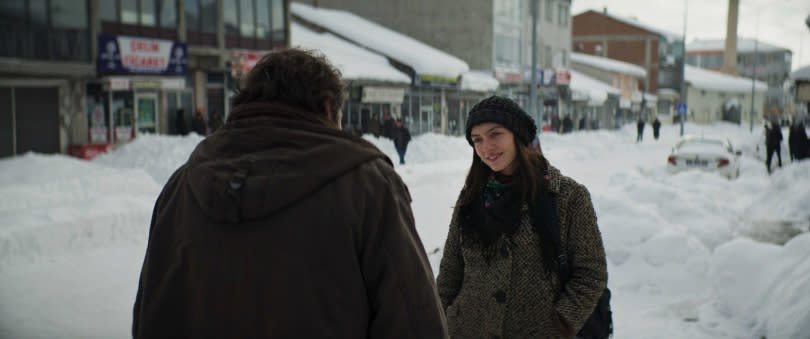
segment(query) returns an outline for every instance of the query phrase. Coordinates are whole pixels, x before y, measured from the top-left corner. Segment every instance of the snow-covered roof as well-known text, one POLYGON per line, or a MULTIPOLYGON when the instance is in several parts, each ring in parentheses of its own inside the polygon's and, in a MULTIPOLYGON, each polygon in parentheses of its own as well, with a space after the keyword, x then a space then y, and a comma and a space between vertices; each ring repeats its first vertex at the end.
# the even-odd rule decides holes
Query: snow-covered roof
POLYGON ((411 67, 420 75, 430 75, 448 78, 456 78, 469 70, 468 64, 460 59, 412 38, 382 26, 349 12, 331 9, 315 8, 305 4, 293 2, 290 7, 292 14, 302 19, 326 29, 357 44, 401 62, 411 67))
MULTIPOLYGON (((736 77, 721 73, 703 69, 688 65, 685 65, 685 79, 691 86, 702 89, 729 92, 740 92, 745 93, 752 91, 752 80, 744 77, 736 77)), ((767 91, 768 87, 766 83, 756 80, 755 85, 756 91, 767 91)))
MULTIPOLYGON (((756 40, 750 39, 738 38, 737 43, 737 52, 754 52, 755 48, 759 52, 774 52, 788 50, 788 49, 759 41, 755 46, 756 40)), ((686 45, 686 52, 698 52, 721 51, 725 51, 725 39, 717 39, 715 40, 695 40, 686 45)))
POLYGON ((797 80, 810 81, 810 65, 803 67, 791 73, 790 72, 789 78, 792 80, 797 80))
POLYGON ((340 70, 344 79, 361 80, 373 80, 407 84, 411 83, 410 77, 392 66, 385 57, 344 40, 330 33, 317 33, 300 24, 293 22, 290 26, 291 46, 318 51, 324 54, 329 61, 340 70))
POLYGON ((621 91, 605 83, 574 70, 569 70, 571 77, 569 86, 572 92, 572 97, 582 100, 588 99, 589 105, 599 106, 603 104, 609 94, 621 95, 621 91))
POLYGON ((645 69, 639 66, 625 62, 581 53, 572 52, 570 56, 571 61, 580 63, 600 69, 617 73, 627 74, 643 78, 645 78, 647 73, 645 69))
POLYGON ((492 76, 492 72, 482 71, 469 71, 462 74, 461 79, 461 89, 474 91, 485 92, 495 91, 499 85, 499 81, 492 76))
POLYGON ((640 22, 637 18, 633 17, 624 17, 620 16, 610 13, 602 13, 609 17, 627 24, 632 25, 651 32, 655 33, 664 37, 669 41, 667 42, 680 41, 682 36, 682 35, 663 30, 647 24, 640 22))

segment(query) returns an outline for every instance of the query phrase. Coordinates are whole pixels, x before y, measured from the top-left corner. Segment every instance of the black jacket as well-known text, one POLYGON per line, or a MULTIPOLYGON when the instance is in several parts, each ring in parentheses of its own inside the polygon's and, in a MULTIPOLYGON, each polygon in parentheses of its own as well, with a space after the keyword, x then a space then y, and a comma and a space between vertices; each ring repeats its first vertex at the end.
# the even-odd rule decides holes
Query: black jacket
POLYGON ((154 209, 147 248, 134 307, 133 337, 288 338, 447 338, 447 328, 430 265, 414 225, 407 188, 394 170, 389 159, 371 144, 320 122, 312 115, 276 105, 248 104, 235 108, 226 125, 200 143, 185 164, 174 173, 159 196, 154 209))
POLYGON ((768 148, 778 148, 781 143, 783 137, 780 126, 774 124, 768 128, 766 139, 766 144, 768 148))
POLYGON ((411 138, 409 131, 405 126, 401 127, 393 126, 392 133, 391 137, 394 142, 396 148, 401 149, 406 148, 411 138))

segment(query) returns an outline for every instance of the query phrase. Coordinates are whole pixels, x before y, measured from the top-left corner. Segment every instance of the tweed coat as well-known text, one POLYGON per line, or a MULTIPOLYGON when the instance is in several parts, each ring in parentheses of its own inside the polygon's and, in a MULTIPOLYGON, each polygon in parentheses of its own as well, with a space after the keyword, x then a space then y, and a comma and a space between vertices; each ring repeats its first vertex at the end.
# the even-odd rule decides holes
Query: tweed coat
POLYGON ((451 338, 549 338, 560 337, 560 329, 552 323, 552 312, 556 311, 577 333, 592 312, 607 283, 606 257, 588 189, 572 179, 564 176, 555 168, 549 165, 549 189, 556 197, 562 247, 569 259, 571 270, 570 281, 563 287, 556 271, 544 269, 540 240, 533 227, 528 205, 523 203, 519 227, 512 236, 503 235, 495 244, 497 254, 487 262, 476 242, 462 242, 459 207, 454 212, 444 250, 437 282, 440 298, 446 313, 451 338))

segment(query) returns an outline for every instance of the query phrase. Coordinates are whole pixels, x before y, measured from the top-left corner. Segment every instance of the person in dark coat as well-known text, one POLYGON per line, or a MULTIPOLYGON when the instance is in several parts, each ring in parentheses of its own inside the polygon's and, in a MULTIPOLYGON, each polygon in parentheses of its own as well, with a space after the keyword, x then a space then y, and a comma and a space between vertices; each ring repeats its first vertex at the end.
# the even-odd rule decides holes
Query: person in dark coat
POLYGON ((466 124, 466 137, 473 150, 472 164, 452 216, 437 279, 442 305, 446 312, 451 338, 573 338, 593 311, 607 283, 606 256, 592 203, 587 188, 561 173, 544 158, 537 142, 531 143, 537 130, 531 117, 510 99, 496 96, 485 99, 472 108, 466 124), (556 267, 556 253, 548 243, 553 202, 546 203, 554 196, 562 250, 568 254, 572 275, 568 282, 562 285, 556 267), (535 222, 535 215, 547 217, 535 222))
POLYGON ((781 142, 783 138, 780 126, 777 122, 771 121, 767 127, 766 144, 767 155, 766 160, 766 166, 769 174, 771 171, 771 161, 775 152, 778 159, 778 165, 781 169, 782 165, 781 152, 781 142))
POLYGON ((408 190, 388 158, 372 144, 340 130, 343 88, 338 71, 322 56, 296 49, 284 49, 266 54, 246 76, 245 85, 233 96, 231 113, 220 131, 203 140, 165 185, 155 205, 135 302, 132 338, 448 338, 447 327, 430 264, 414 224, 408 190))
POLYGON ((394 128, 393 128, 391 137, 395 145, 395 147, 399 156, 400 164, 405 164, 404 160, 407 149, 408 144, 411 138, 410 132, 407 128, 403 126, 403 123, 401 119, 397 119, 394 128))
POLYGON ((205 120, 203 110, 199 108, 196 113, 191 122, 192 130, 198 134, 202 136, 206 136, 207 132, 207 124, 205 120))
POLYGON ((643 134, 645 125, 645 121, 641 118, 639 118, 637 122, 637 142, 641 142, 643 138, 643 134))
POLYGON ((189 133, 186 121, 186 114, 184 109, 177 109, 175 119, 175 125, 176 131, 178 135, 185 135, 189 133))
POLYGON ((374 114, 368 124, 368 129, 371 134, 376 138, 379 138, 381 134, 381 126, 379 116, 380 115, 374 114))
POLYGON ((656 117, 652 124, 653 131, 655 140, 658 140, 660 135, 660 130, 661 124, 660 120, 656 117))
POLYGON ((806 133, 804 125, 797 121, 795 121, 791 126, 788 140, 790 151, 791 160, 799 160, 810 157, 810 142, 806 133))
POLYGON ((216 132, 219 128, 223 126, 223 122, 221 117, 220 116, 217 111, 213 111, 209 123, 210 133, 212 133, 216 132))
POLYGON ((385 113, 382 125, 382 129, 381 133, 383 137, 388 138, 392 138, 392 134, 394 126, 394 121, 390 114, 389 113, 385 113))
POLYGON ((581 130, 585 130, 586 126, 586 121, 585 117, 581 117, 578 123, 578 129, 581 130))
POLYGON ((559 133, 562 133, 562 130, 560 128, 561 124, 561 120, 560 120, 558 115, 554 115, 552 118, 551 123, 551 127, 552 131, 559 133))
POLYGON ((567 115, 563 120, 563 133, 571 133, 573 130, 573 126, 574 128, 572 117, 571 119, 570 115, 567 115))

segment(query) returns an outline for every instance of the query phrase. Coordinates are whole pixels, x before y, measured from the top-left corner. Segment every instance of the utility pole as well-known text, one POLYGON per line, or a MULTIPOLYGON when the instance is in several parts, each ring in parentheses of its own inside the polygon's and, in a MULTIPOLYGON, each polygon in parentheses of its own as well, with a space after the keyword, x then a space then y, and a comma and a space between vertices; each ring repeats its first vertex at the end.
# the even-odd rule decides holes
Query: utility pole
POLYGON ((538 55, 537 46, 537 38, 538 4, 538 0, 531 0, 532 24, 532 56, 531 77, 531 81, 529 95, 529 114, 536 118, 537 133, 540 133, 542 124, 540 115, 538 114, 537 105, 537 53, 538 55))
MULTIPOLYGON (((680 99, 681 103, 686 104, 685 70, 686 59, 686 55, 685 44, 686 36, 688 5, 688 0, 684 0, 684 23, 683 27, 682 48, 682 72, 680 94, 680 99)), ((680 136, 684 136, 684 120, 688 113, 688 106, 687 108, 687 112, 679 117, 680 125, 680 136)))
MULTIPOLYGON (((754 61, 753 67, 752 84, 752 89, 751 93, 752 95, 751 102, 750 125, 750 132, 753 132, 754 117, 755 109, 755 84, 757 77, 757 72, 758 46, 758 42, 759 41, 755 39, 754 61)), ((758 29, 758 20, 759 16, 757 16, 757 31, 758 29)), ((756 38, 758 39, 758 33, 756 38)))

